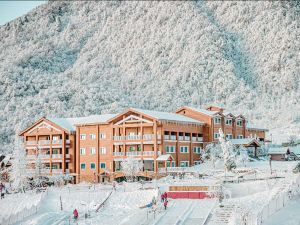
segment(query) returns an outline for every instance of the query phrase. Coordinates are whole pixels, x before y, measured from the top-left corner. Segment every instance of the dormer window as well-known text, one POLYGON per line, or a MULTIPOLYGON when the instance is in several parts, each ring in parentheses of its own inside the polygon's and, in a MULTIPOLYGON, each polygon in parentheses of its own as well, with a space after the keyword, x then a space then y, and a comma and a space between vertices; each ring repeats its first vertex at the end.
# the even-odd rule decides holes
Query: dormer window
POLYGON ((241 120, 237 120, 237 126, 238 126, 242 127, 243 125, 243 121, 241 120))
POLYGON ((227 125, 231 126, 232 124, 232 119, 231 118, 227 118, 226 121, 226 125, 227 125))
POLYGON ((214 117, 214 124, 221 124, 221 117, 214 117))

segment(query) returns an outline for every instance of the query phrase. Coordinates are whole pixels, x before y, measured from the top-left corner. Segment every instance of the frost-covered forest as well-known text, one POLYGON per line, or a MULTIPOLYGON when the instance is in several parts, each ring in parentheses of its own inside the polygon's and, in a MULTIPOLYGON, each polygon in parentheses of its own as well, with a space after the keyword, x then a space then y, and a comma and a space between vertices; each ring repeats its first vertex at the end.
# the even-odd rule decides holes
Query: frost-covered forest
POLYGON ((129 106, 151 109, 172 111, 183 105, 203 106, 212 103, 220 104, 233 111, 243 113, 257 124, 276 130, 278 127, 295 128, 300 124, 300 90, 299 86, 300 78, 300 4, 296 2, 272 2, 262 1, 236 2, 232 1, 224 2, 150 2, 50 2, 37 8, 26 15, 0 27, 0 150, 10 150, 13 142, 14 134, 42 116, 60 116, 69 117, 118 111, 129 106))

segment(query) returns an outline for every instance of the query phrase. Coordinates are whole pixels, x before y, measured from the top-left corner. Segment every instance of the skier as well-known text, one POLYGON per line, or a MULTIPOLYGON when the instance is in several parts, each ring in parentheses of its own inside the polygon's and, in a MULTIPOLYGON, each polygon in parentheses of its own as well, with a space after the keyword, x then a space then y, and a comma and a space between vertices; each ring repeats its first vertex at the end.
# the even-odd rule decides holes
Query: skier
POLYGON ((76 208, 75 208, 73 212, 74 218, 76 221, 78 217, 78 212, 76 208))
POLYGON ((167 192, 164 192, 164 201, 167 201, 167 192))
POLYGON ((168 202, 169 201, 165 200, 164 205, 165 211, 167 208, 167 206, 168 202))
POLYGON ((117 182, 113 181, 113 190, 116 191, 116 183, 117 182))

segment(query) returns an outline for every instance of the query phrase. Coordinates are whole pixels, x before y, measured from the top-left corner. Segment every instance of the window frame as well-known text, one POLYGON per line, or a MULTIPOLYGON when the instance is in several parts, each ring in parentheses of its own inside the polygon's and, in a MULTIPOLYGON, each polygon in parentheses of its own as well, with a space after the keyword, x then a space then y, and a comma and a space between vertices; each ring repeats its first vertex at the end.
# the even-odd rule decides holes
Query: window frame
POLYGON ((96 147, 90 147, 90 155, 96 155, 96 147), (92 152, 92 150, 93 150, 93 151, 92 152))
POLYGON ((80 155, 86 155, 86 148, 81 147, 80 150, 80 155), (82 153, 83 151, 84 153, 85 154, 82 153))
POLYGON ((99 136, 100 141, 101 140, 106 139, 106 133, 100 133, 99 136))
POLYGON ((230 126, 234 125, 233 124, 233 119, 231 118, 226 118, 225 123, 225 125, 230 126), (231 121, 229 124, 228 121, 231 121))
POLYGON ((223 119, 219 116, 215 116, 214 118, 213 116, 214 124, 221 124, 222 120, 223 119), (218 121, 216 121, 217 118, 218 121))
POLYGON ((86 168, 86 163, 80 163, 80 170, 85 170, 86 168), (84 165, 84 168, 82 168, 82 165, 84 165))
POLYGON ((106 169, 106 162, 100 162, 100 169, 106 169), (104 167, 101 166, 104 165, 104 167))
POLYGON ((187 154, 189 153, 189 146, 180 146, 180 153, 187 154), (183 148, 187 150, 183 152, 182 150, 183 148))
POLYGON ((221 136, 219 135, 221 134, 217 133, 214 133, 214 139, 217 139, 221 136), (216 134, 217 134, 217 138, 216 135, 216 134))
POLYGON ((180 167, 189 167, 189 161, 180 161, 180 167), (186 163, 186 166, 182 166, 182 163, 186 163))
POLYGON ((91 140, 96 140, 96 134, 93 134, 93 133, 89 135, 91 140))
POLYGON ((103 155, 107 154, 106 147, 100 147, 99 150, 100 154, 103 155))
POLYGON ((96 170, 96 163, 92 162, 90 164, 90 169, 92 170, 96 170), (92 165, 94 165, 94 168, 92 168, 92 165))
POLYGON ((86 134, 80 134, 80 140, 86 140, 86 134))
POLYGON ((201 154, 201 152, 202 148, 199 146, 193 146, 193 153, 197 154, 201 154), (194 150, 197 149, 197 151, 194 150), (198 151, 199 151, 199 152, 198 153, 198 151))

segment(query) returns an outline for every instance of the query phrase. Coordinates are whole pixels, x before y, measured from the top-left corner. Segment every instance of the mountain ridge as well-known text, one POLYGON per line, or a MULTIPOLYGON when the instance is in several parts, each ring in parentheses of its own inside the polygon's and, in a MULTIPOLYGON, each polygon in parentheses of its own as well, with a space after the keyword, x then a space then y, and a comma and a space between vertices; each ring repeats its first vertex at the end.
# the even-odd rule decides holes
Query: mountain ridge
MULTIPOLYGON (((300 45, 296 38, 300 36, 299 4, 288 2, 200 2, 50 2, 7 24, 0 27, 0 39, 2 43, 0 47, 0 105, 4 109, 0 115, 0 142, 6 151, 11 149, 15 131, 19 131, 41 116, 70 117, 119 111, 127 107, 135 107, 167 111, 173 111, 183 105, 203 106, 210 103, 221 104, 230 110, 242 113, 258 124, 274 130, 287 123, 296 128, 300 120, 298 100, 300 96, 299 87, 299 59, 300 45)), ((298 128, 294 132, 300 132, 298 128)))

